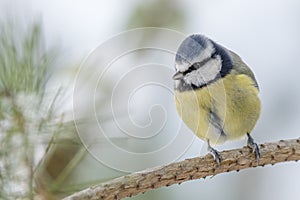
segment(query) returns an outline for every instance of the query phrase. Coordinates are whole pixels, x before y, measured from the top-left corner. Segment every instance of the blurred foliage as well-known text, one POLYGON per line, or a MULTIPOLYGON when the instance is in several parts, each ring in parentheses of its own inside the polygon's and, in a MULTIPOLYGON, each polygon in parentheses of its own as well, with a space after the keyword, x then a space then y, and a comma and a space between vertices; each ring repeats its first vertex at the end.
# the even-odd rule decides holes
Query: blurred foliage
POLYGON ((153 27, 158 27, 174 29, 180 29, 184 28, 185 16, 183 11, 177 1, 171 0, 155 0, 153 1, 144 1, 139 4, 133 11, 128 21, 127 29, 128 28, 153 27))
POLYGON ((61 119, 55 116, 55 104, 62 90, 57 90, 55 93, 50 95, 46 94, 46 85, 49 78, 50 70, 54 64, 55 50, 47 50, 43 36, 40 23, 33 23, 27 26, 15 23, 14 21, 8 21, 0 25, 0 147, 0 175, 1 179, 0 184, 0 199, 33 199, 35 195, 34 192, 34 171, 36 155, 41 149, 39 148, 41 136, 45 138, 51 138, 52 134, 60 129, 61 119))
POLYGON ((22 34, 23 30, 16 30, 17 25, 13 25, 13 23, 9 23, 1 26, 0 29, 0 94, 9 96, 20 92, 29 93, 39 93, 44 92, 48 77, 49 66, 51 66, 55 56, 54 51, 47 51, 42 36, 40 23, 34 23, 20 38, 20 34, 22 34))
POLYGON ((45 154, 36 169, 35 174, 36 190, 41 194, 47 199, 58 199, 62 195, 66 193, 66 189, 65 188, 69 185, 65 182, 69 177, 74 169, 85 155, 86 155, 87 151, 85 150, 76 134, 75 124, 72 122, 68 123, 63 123, 61 129, 53 135, 50 142, 45 154))
MULTIPOLYGON (((0 25, 0 146, 0 199, 10 199, 25 198, 32 199, 38 194, 43 199, 57 199, 67 194, 95 184, 124 174, 101 164, 87 152, 77 135, 74 121, 67 123, 63 122, 63 117, 56 116, 55 107, 57 101, 64 91, 58 90, 54 95, 49 93, 46 88, 50 75, 50 71, 57 57, 57 51, 46 47, 40 23, 34 23, 24 29, 18 24, 10 22, 0 25), (37 147, 40 143, 38 139, 42 135, 47 135, 43 151, 45 152, 35 168, 35 153, 42 150, 37 147)), ((155 0, 147 2, 142 2, 133 8, 132 14, 125 21, 127 28, 148 27, 160 27, 180 30, 184 29, 185 15, 178 2, 169 0, 155 0)), ((97 113, 103 113, 111 99, 106 95, 106 91, 102 91, 97 100, 102 101, 103 107, 97 109, 97 113)), ((133 198, 151 199, 153 197, 160 198, 161 194, 156 192, 133 198)), ((155 35, 147 34, 139 42, 158 39, 155 35)), ((127 139, 114 138, 117 142, 126 143, 127 139)), ((113 90, 108 81, 107 90, 113 90)), ((103 141, 94 141, 101 143, 96 145, 101 147, 103 141)), ((91 127, 85 131, 94 131, 91 127)), ((87 74, 87 81, 91 75, 87 74)), ((87 113, 83 118, 91 115, 87 113)), ((107 120, 112 120, 108 115, 107 120)), ((106 148, 104 143, 103 148, 106 148)))
MULTIPOLYGON (((127 20, 126 24, 126 29, 149 27, 168 28, 174 30, 182 31, 185 29, 186 21, 187 17, 182 6, 181 7, 180 2, 172 0, 153 0, 151 1, 147 1, 139 2, 135 8, 133 8, 132 12, 127 20)), ((153 31, 146 32, 142 37, 137 39, 138 44, 142 46, 147 43, 157 40, 162 39, 159 34, 153 31)), ((137 58, 142 58, 143 56, 142 51, 136 52, 137 58)))

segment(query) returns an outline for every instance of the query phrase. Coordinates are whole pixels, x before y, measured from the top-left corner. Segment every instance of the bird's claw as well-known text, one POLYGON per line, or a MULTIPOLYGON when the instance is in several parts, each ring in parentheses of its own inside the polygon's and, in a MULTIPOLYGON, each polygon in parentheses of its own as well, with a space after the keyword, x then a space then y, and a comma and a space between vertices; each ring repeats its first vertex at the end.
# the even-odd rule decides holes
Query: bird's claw
POLYGON ((221 160, 221 156, 219 152, 210 146, 209 141, 208 143, 208 150, 209 152, 213 157, 218 167, 219 165, 220 167, 221 160))
POLYGON ((252 149, 253 153, 255 153, 256 161, 258 162, 259 159, 261 155, 260 152, 258 145, 254 142, 253 138, 251 137, 249 133, 247 133, 248 138, 247 145, 248 147, 252 149))

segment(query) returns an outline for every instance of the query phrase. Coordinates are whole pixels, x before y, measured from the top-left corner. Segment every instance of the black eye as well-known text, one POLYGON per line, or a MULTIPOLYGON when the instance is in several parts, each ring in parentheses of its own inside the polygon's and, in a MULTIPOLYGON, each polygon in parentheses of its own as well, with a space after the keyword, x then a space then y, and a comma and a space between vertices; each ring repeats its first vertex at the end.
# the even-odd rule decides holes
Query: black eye
POLYGON ((183 72, 184 75, 189 73, 197 69, 194 65, 192 65, 188 68, 189 69, 183 72))

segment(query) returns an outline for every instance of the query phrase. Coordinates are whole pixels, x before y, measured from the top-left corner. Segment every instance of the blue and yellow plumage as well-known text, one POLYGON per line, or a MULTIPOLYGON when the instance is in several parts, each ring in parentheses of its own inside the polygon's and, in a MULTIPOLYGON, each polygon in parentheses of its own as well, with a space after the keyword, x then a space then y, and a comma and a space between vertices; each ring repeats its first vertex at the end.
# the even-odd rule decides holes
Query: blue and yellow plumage
POLYGON ((238 55, 202 35, 191 35, 182 42, 177 52, 175 62, 176 74, 172 77, 175 81, 175 99, 177 111, 187 126, 200 138, 208 142, 209 150, 217 162, 220 163, 220 157, 217 151, 211 147, 211 144, 220 144, 228 140, 238 139, 247 135, 248 137, 248 145, 254 150, 257 159, 260 155, 258 147, 250 135, 260 115, 261 105, 258 95, 259 90, 258 85, 253 73, 238 55))

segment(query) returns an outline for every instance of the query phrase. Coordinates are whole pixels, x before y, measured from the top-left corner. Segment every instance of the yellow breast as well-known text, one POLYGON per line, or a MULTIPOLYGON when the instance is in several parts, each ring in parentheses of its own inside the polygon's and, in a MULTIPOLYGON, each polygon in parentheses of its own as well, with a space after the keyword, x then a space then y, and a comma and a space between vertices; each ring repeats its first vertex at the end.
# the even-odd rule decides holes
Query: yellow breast
POLYGON ((252 85, 254 85, 253 79, 243 74, 235 75, 229 74, 223 78, 220 79, 209 85, 200 89, 192 90, 181 92, 175 90, 175 99, 177 111, 187 126, 199 137, 205 140, 209 139, 212 144, 217 144, 229 140, 237 139, 251 132, 255 125, 259 117, 261 106, 258 96, 258 89, 252 85), (223 132, 220 132, 220 126, 223 132))

